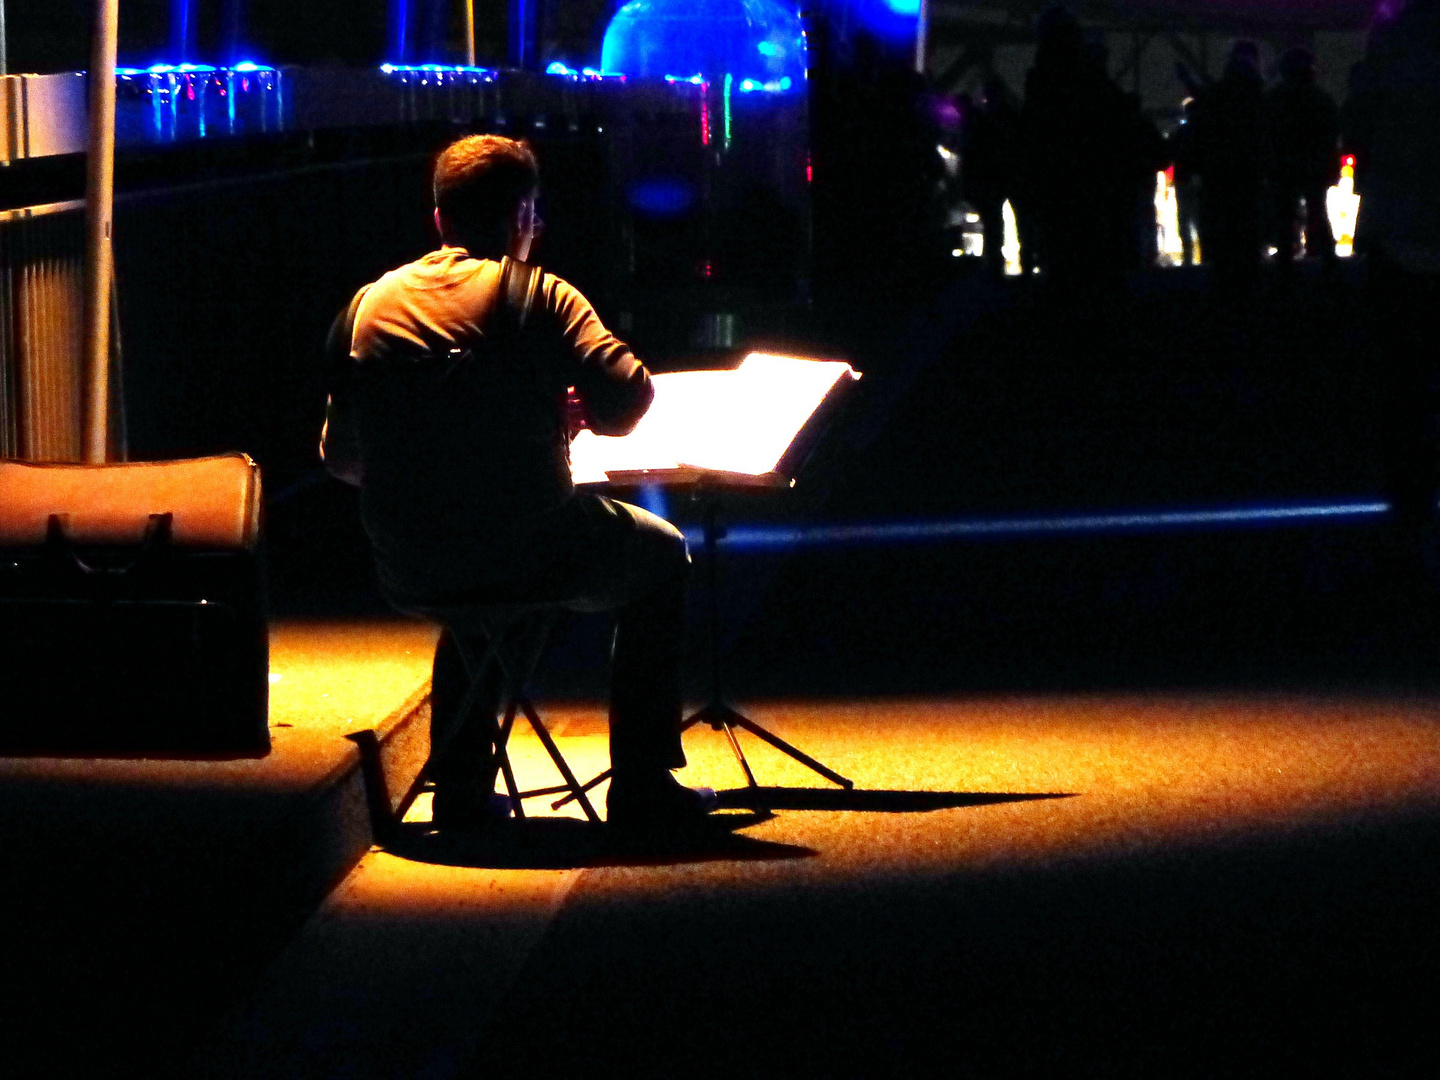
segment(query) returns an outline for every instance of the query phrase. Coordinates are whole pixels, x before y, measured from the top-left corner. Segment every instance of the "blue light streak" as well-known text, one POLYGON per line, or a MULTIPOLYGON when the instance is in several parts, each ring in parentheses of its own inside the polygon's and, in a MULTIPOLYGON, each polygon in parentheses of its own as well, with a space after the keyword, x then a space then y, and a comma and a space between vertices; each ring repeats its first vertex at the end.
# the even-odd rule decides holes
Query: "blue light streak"
POLYGON ((165 75, 224 74, 228 72, 247 73, 274 73, 277 69, 249 61, 245 61, 230 67, 186 63, 180 64, 156 63, 144 68, 126 67, 116 66, 115 71, 116 76, 129 78, 154 75, 165 75))
POLYGON ((553 61, 545 69, 545 73, 554 76, 568 78, 574 81, 618 80, 623 82, 627 78, 623 73, 605 71, 587 66, 579 69, 571 68, 560 61, 553 61))
POLYGON ((785 76, 777 80, 771 80, 763 83, 750 79, 744 79, 739 84, 739 90, 743 93, 749 93, 760 92, 776 94, 785 93, 792 89, 793 83, 789 76, 785 76))
POLYGON ((477 75, 491 80, 498 74, 496 70, 478 66, 433 64, 404 64, 386 63, 379 66, 384 74, 408 74, 413 73, 447 75, 477 75))
MULTIPOLYGON (((767 526, 733 526, 721 542, 728 550, 760 552, 837 547, 855 547, 1093 535, 1136 534, 1167 531, 1203 531, 1250 527, 1290 527, 1361 522, 1386 514, 1391 506, 1385 501, 1354 501, 1335 503, 1310 503, 1282 506, 1253 506, 990 518, 970 517, 913 522, 878 522, 841 525, 767 526)), ((693 548, 704 542, 699 529, 688 529, 686 535, 693 548)))

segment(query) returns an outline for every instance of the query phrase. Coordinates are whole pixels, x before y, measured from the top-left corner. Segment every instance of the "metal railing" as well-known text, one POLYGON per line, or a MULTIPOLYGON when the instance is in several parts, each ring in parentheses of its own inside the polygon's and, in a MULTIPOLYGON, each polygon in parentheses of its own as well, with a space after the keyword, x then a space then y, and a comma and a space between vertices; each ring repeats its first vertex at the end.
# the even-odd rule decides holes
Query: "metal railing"
MULTIPOLYGON (((0 456, 40 461, 77 461, 81 458, 83 410, 82 354, 83 202, 73 201, 0 212, 0 456)), ((117 376, 118 348, 111 346, 111 370, 117 376)), ((111 433, 112 448, 119 449, 116 430, 111 433)))

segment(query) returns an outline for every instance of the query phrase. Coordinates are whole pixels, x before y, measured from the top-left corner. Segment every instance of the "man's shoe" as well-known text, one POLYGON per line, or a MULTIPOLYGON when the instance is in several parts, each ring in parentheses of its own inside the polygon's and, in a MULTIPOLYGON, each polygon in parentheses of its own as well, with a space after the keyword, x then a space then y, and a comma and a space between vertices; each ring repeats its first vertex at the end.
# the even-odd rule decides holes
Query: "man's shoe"
POLYGON ((437 785, 432 802, 432 825, 442 831, 473 831, 482 829, 492 822, 509 818, 514 813, 510 798, 506 795, 483 790, 476 784, 451 784, 443 786, 437 785))
POLYGON ((607 821, 614 827, 633 830, 668 830, 681 829, 700 824, 719 803, 714 790, 708 787, 690 788, 681 784, 667 772, 641 778, 623 777, 612 780, 607 796, 607 821))

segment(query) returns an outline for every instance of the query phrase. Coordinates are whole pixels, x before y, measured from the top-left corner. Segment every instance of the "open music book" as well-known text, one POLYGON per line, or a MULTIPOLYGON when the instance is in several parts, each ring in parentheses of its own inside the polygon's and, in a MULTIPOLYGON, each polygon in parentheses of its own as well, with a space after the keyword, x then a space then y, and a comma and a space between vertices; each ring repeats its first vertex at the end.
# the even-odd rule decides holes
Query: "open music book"
POLYGON ((677 372, 653 376, 655 395, 650 409, 629 436, 604 438, 586 430, 578 434, 571 445, 571 471, 575 484, 600 483, 685 482, 718 475, 736 483, 770 484, 792 480, 785 468, 808 421, 837 390, 861 377, 848 364, 752 352, 737 369, 677 372))

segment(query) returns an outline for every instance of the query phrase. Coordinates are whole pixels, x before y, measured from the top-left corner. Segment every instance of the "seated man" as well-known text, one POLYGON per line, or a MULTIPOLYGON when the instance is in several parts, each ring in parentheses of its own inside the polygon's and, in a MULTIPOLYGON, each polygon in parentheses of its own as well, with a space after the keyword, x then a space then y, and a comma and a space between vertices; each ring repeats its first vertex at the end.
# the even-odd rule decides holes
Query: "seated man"
MULTIPOLYGON (((662 519, 629 504, 573 489, 568 462, 567 389, 573 387, 588 425, 600 435, 630 432, 654 397, 647 369, 603 325, 588 301, 567 282, 524 265, 536 232, 537 164, 525 143, 487 134, 460 139, 440 154, 434 173, 435 220, 443 246, 367 286, 335 324, 328 352, 341 371, 333 381, 326 464, 361 484, 361 508, 383 589, 397 608, 549 602, 577 611, 615 611, 617 619, 612 658, 610 822, 625 825, 685 823, 703 817, 714 794, 681 786, 669 771, 682 765, 680 667, 688 557, 683 534, 662 519), (355 450, 342 450, 348 426, 355 450)), ((434 663, 432 738, 435 822, 442 828, 476 827, 495 812, 493 751, 485 724, 451 732, 465 680, 457 649, 443 636, 434 663)))

